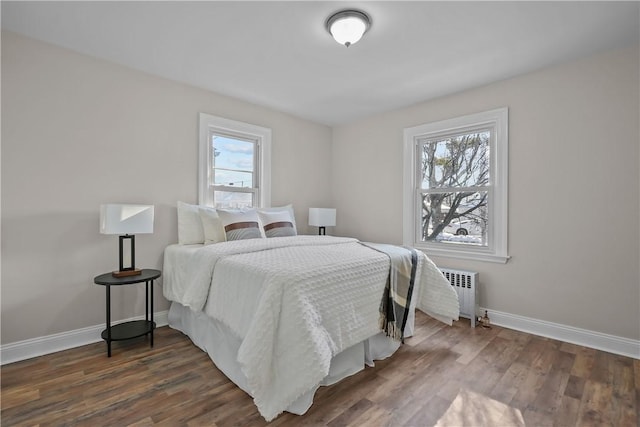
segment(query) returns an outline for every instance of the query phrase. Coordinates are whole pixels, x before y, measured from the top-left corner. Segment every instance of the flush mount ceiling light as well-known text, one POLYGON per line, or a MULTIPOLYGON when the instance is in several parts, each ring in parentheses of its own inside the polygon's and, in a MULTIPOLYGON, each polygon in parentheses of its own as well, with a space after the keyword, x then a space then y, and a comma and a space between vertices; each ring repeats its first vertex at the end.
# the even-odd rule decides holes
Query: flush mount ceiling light
POLYGON ((352 9, 346 9, 338 12, 330 16, 327 20, 325 25, 329 32, 337 42, 348 47, 353 44, 359 41, 363 35, 371 26, 371 21, 369 16, 365 13, 361 11, 352 9))

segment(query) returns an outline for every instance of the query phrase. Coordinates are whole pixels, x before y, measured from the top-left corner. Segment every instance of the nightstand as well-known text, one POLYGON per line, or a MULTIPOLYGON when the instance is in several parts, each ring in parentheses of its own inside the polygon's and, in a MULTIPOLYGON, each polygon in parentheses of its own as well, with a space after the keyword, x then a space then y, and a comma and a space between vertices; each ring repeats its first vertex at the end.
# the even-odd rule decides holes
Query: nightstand
POLYGON ((130 339, 150 334, 150 346, 153 347, 153 333, 155 326, 153 319, 153 281, 161 276, 161 271, 152 269, 143 269, 140 275, 121 277, 114 277, 111 272, 94 277, 94 283, 105 286, 106 290, 106 329, 102 332, 101 336, 107 343, 108 357, 111 357, 111 342, 130 339), (136 284, 145 282, 146 290, 146 302, 145 320, 139 320, 126 322, 111 326, 111 309, 110 296, 111 286, 120 286, 136 284))

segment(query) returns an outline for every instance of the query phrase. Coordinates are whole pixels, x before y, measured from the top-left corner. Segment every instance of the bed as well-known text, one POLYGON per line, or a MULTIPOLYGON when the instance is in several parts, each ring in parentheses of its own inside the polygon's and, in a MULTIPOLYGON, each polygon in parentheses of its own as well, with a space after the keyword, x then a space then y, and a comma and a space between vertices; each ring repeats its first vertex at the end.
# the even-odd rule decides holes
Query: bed
MULTIPOLYGON (((381 332, 379 323, 381 300, 392 269, 390 256, 378 247, 343 237, 293 235, 267 238, 261 237, 208 244, 177 244, 168 246, 164 251, 163 294, 172 303, 169 312, 169 325, 185 334, 206 353, 224 374, 252 397, 261 415, 269 422, 284 411, 302 415, 308 410, 318 387, 335 383, 394 353, 401 343, 381 332)), ((415 307, 448 324, 459 317, 457 295, 432 262, 420 251, 412 251, 417 254, 415 265, 415 283, 407 300, 409 310, 403 336, 412 335, 415 307)))

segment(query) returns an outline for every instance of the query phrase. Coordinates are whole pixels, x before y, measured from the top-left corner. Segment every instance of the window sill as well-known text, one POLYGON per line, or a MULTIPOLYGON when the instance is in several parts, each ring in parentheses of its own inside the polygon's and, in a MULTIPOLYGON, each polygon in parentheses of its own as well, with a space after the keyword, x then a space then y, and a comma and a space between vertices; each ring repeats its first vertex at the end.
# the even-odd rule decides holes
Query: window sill
POLYGON ((456 250, 451 250, 434 248, 430 246, 416 245, 415 248, 419 249, 426 253, 429 256, 471 260, 476 261, 499 263, 505 264, 511 257, 507 255, 498 255, 490 253, 456 250))

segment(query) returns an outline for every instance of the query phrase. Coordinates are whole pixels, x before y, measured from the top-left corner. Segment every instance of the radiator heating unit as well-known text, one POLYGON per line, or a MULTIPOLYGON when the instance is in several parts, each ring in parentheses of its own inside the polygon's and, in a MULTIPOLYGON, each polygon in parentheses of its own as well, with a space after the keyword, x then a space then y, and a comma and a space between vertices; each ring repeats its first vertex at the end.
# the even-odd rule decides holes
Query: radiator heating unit
POLYGON ((441 268, 440 270, 457 293, 460 307, 460 317, 470 318, 471 327, 475 327, 477 318, 478 306, 479 301, 478 294, 478 272, 441 268))

